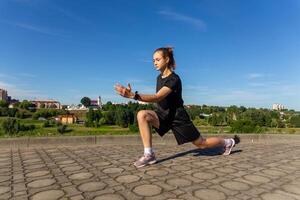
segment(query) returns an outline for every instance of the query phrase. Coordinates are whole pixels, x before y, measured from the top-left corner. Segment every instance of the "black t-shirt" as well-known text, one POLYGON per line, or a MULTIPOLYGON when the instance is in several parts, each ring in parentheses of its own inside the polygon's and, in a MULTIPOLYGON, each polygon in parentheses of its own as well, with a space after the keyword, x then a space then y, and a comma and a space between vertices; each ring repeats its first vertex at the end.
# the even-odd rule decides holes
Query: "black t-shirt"
POLYGON ((164 118, 168 118, 174 116, 176 112, 177 108, 182 108, 184 103, 182 97, 182 86, 180 78, 175 72, 171 72, 173 73, 164 78, 161 77, 161 73, 157 78, 156 92, 158 92, 161 88, 165 86, 171 89, 172 91, 169 95, 159 102, 157 104, 157 110, 161 115, 164 118))

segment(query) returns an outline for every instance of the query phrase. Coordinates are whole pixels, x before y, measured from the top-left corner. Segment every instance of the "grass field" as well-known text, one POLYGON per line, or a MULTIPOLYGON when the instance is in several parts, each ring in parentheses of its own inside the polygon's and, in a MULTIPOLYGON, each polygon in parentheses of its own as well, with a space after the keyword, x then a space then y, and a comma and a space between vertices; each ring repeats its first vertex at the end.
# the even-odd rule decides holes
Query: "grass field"
MULTIPOLYGON (((138 134, 138 132, 133 132, 128 129, 130 128, 124 128, 114 125, 115 126, 104 125, 98 128, 88 127, 83 126, 85 125, 75 124, 69 124, 67 127, 67 132, 62 135, 66 136, 72 136, 95 135, 121 135, 138 134)), ((61 134, 57 131, 57 127, 51 127, 43 128, 43 121, 28 119, 21 119, 20 122, 26 125, 34 124, 36 128, 31 131, 20 131, 17 135, 13 136, 8 136, 3 133, 3 129, 2 131, 0 127, 0 137, 14 137, 31 136, 35 137, 36 136, 61 136, 61 134)), ((214 134, 218 133, 223 134, 230 133, 230 126, 217 127, 209 126, 197 126, 197 127, 201 133, 214 134)), ((300 128, 270 128, 264 133, 259 133, 262 134, 270 133, 275 134, 300 134, 300 128)), ((0 124, 3 119, 5 119, 4 117, 0 117, 0 124)))

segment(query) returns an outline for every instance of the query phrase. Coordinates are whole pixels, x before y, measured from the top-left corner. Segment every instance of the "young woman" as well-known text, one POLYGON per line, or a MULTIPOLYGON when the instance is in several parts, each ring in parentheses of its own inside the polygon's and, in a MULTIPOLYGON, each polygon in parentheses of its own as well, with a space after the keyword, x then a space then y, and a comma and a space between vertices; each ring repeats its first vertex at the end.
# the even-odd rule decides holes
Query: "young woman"
POLYGON ((136 91, 134 94, 129 83, 127 88, 119 84, 115 85, 115 89, 117 93, 124 97, 146 102, 153 102, 157 103, 157 111, 147 110, 142 110, 138 112, 137 117, 140 133, 144 147, 144 155, 133 164, 138 168, 139 168, 149 164, 153 164, 157 161, 152 147, 152 137, 150 127, 152 125, 161 137, 171 129, 179 145, 189 142, 191 142, 198 147, 202 149, 205 148, 224 146, 224 151, 223 155, 229 155, 233 147, 241 140, 236 136, 230 139, 225 139, 217 137, 203 138, 190 119, 183 105, 182 92, 182 87, 180 77, 174 72, 175 66, 175 61, 172 48, 166 47, 168 48, 159 48, 154 51, 153 58, 153 62, 156 70, 161 72, 157 77, 156 94, 140 94, 136 91))

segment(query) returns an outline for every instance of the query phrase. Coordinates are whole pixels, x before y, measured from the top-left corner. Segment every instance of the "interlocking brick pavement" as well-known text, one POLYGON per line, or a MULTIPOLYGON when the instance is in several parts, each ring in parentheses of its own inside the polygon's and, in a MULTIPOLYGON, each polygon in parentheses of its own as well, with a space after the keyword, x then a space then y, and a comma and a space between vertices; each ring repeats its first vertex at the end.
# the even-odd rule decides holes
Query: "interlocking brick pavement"
POLYGON ((45 147, 0 149, 0 199, 29 199, 38 200, 63 199, 78 200, 85 199, 106 200, 123 199, 135 200, 143 199, 147 200, 182 199, 190 200, 197 199, 217 200, 228 199, 233 200, 237 199, 250 200, 295 200, 300 199, 300 141, 277 141, 273 143, 271 139, 266 142, 253 143, 249 142, 244 142, 235 147, 232 155, 228 156, 219 155, 219 149, 205 150, 199 150, 190 144, 180 146, 172 145, 153 145, 159 160, 157 164, 137 169, 131 164, 141 155, 143 150, 141 145, 129 145, 125 143, 117 145, 98 145, 45 147))

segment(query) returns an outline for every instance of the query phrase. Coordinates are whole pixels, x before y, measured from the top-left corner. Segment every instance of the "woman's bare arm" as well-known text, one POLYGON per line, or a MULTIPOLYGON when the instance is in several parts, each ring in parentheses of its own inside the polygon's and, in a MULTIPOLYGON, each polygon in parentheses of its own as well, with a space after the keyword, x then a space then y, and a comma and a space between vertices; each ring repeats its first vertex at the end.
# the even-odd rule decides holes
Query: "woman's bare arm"
MULTIPOLYGON (((172 92, 173 91, 169 88, 165 86, 164 86, 155 94, 139 94, 139 98, 138 99, 139 101, 148 102, 154 102, 152 103, 158 102, 165 98, 166 96, 172 92)), ((129 98, 133 99, 135 95, 131 90, 131 87, 129 83, 127 88, 119 84, 118 84, 114 86, 117 93, 126 98, 129 98)))

